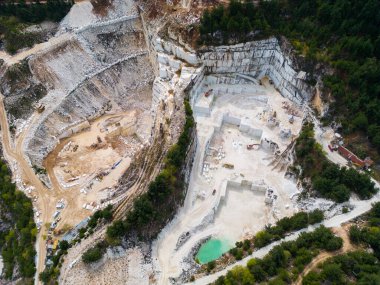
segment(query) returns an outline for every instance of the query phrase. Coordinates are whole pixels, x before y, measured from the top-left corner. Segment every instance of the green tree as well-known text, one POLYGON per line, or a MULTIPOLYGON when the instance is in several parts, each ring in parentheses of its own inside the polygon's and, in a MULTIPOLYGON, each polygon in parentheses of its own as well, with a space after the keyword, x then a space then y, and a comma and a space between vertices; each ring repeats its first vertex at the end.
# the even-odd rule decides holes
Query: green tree
POLYGON ((236 33, 240 30, 240 26, 239 22, 234 19, 236 18, 230 18, 230 20, 228 22, 227 26, 227 30, 229 34, 229 35, 233 35, 236 36, 236 33))
POLYGON ((115 221, 112 225, 108 226, 107 231, 107 236, 109 236, 111 238, 116 238, 121 236, 125 234, 125 229, 124 225, 122 221, 118 220, 119 221, 115 221))
POLYGON ((314 224, 319 223, 323 221, 324 217, 323 211, 317 209, 309 213, 308 217, 309 219, 309 224, 314 224))
POLYGON ((59 242, 59 248, 64 251, 69 249, 70 245, 68 242, 69 241, 63 240, 59 242))
POLYGON ((321 273, 325 280, 329 280, 330 281, 334 283, 332 284, 341 284, 344 282, 343 279, 343 272, 340 265, 338 264, 327 264, 323 269, 321 273))
POLYGON ((92 263, 101 259, 103 255, 103 254, 102 250, 97 245, 94 247, 89 249, 83 253, 82 258, 83 262, 89 264, 87 263, 92 263))
POLYGON ((227 274, 225 283, 228 284, 252 285, 256 281, 250 272, 246 267, 241 266, 237 266, 230 270, 227 274))
POLYGON ((363 112, 360 112, 360 114, 359 112, 355 118, 354 117, 353 124, 357 129, 366 130, 368 125, 368 120, 366 116, 363 112))
POLYGON ((360 243, 362 240, 362 234, 360 229, 356 226, 351 226, 349 232, 349 236, 351 241, 356 244, 360 243))
POLYGON ((341 203, 349 200, 350 196, 350 192, 348 188, 344 185, 342 184, 340 184, 333 187, 331 193, 328 194, 328 198, 329 197, 333 200, 339 203, 341 203))
POLYGON ((250 22, 248 18, 246 17, 244 17, 241 25, 241 32, 245 35, 252 31, 252 27, 250 22))
POLYGON ((265 270, 263 268, 260 263, 257 259, 250 259, 247 264, 247 268, 249 269, 251 273, 254 277, 257 282, 262 282, 266 280, 267 278, 267 274, 265 270))

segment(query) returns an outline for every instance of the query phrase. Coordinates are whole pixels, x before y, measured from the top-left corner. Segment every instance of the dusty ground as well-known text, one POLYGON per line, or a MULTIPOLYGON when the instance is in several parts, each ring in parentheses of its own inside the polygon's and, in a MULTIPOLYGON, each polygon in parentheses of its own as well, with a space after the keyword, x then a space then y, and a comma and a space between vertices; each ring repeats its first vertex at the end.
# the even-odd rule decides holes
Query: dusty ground
POLYGON ((64 284, 84 284, 119 285, 126 284, 126 280, 128 280, 127 284, 136 285, 146 285, 151 284, 149 277, 153 275, 153 271, 150 264, 145 264, 144 262, 142 252, 138 247, 126 250, 122 248, 114 248, 113 250, 109 249, 103 259, 95 264, 90 265, 86 265, 80 261, 78 263, 71 271, 71 273, 63 280, 64 284))
POLYGON ((118 171, 121 167, 123 173, 128 166, 131 158, 142 148, 146 141, 140 137, 136 132, 143 133, 150 129, 151 119, 150 115, 137 110, 113 115, 106 115, 88 124, 87 130, 63 140, 48 156, 45 161, 45 168, 50 172, 52 167, 53 174, 58 178, 59 183, 65 188, 78 187, 90 189, 95 185, 107 180, 113 181, 120 176, 118 171), (137 121, 145 122, 142 126, 137 126, 137 121))
POLYGON ((73 220, 71 214, 68 218, 63 212, 62 219, 57 229, 61 229, 64 226, 73 226, 90 214, 105 200, 111 197, 112 191, 117 184, 118 180, 128 167, 135 154, 140 151, 146 141, 143 142, 136 133, 142 128, 143 132, 150 129, 151 117, 145 113, 135 110, 133 111, 112 115, 105 115, 90 123, 88 129, 68 138, 64 139, 46 159, 44 165, 48 173, 54 189, 58 188, 64 191, 60 197, 66 202, 69 195, 78 195, 75 203, 78 209, 86 207, 87 213, 73 220), (142 120, 144 124, 137 124, 137 120, 142 120))
MULTIPOLYGON (((281 129, 290 128, 293 135, 297 135, 301 127, 302 111, 293 107, 298 114, 293 124, 289 124, 289 115, 284 107, 284 102, 291 106, 291 102, 282 97, 268 82, 264 80, 264 86, 253 86, 258 93, 245 94, 224 92, 207 98, 202 94, 194 104, 201 107, 211 106, 211 113, 209 117, 196 113, 198 108, 194 107, 197 124, 198 142, 197 152, 195 157, 188 191, 184 206, 171 224, 164 229, 156 244, 153 248, 154 256, 158 261, 158 267, 161 272, 159 279, 159 284, 166 284, 168 277, 176 277, 186 266, 181 264, 182 260, 189 255, 192 248, 202 239, 211 235, 224 239, 229 239, 232 244, 237 241, 254 234, 265 226, 268 222, 273 223, 279 218, 293 213, 298 210, 293 205, 291 198, 297 191, 296 185, 284 177, 285 172, 280 168, 275 170, 271 162, 275 157, 272 152, 263 148, 256 150, 248 150, 246 145, 261 141, 255 136, 249 136, 241 132, 237 127, 225 124, 219 129, 224 113, 240 118, 250 127, 262 130, 262 139, 266 138, 274 141, 278 144, 280 151, 285 150, 292 141, 292 136, 285 139, 280 138, 281 129), (253 182, 261 181, 274 190, 277 198, 272 207, 264 202, 264 193, 257 192, 239 187, 232 190, 226 187, 228 180, 238 184, 245 180, 253 182), (267 120, 274 111, 280 124, 276 127, 268 127, 267 120), (180 236, 186 233, 190 232, 190 238, 176 249, 180 236), (233 165, 233 169, 225 168, 225 164, 233 165), (208 163, 208 171, 203 167, 208 163)), ((218 86, 207 86, 204 91, 218 88, 218 86)), ((227 86, 228 91, 232 88, 227 86)))
POLYGON ((223 203, 218 210, 214 220, 215 225, 219 225, 221 236, 226 239, 230 240, 232 245, 236 241, 251 237, 256 232, 262 229, 262 224, 267 224, 269 221, 270 208, 265 204, 264 199, 265 198, 263 194, 254 192, 247 189, 232 188, 227 189, 228 192, 223 203), (247 201, 252 201, 248 203, 247 201))

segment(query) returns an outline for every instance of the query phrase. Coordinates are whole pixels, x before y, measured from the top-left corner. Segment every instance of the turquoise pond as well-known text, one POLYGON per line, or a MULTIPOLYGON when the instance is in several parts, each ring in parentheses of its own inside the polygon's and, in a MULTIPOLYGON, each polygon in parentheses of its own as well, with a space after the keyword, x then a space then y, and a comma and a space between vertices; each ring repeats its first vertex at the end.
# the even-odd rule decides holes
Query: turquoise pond
POLYGON ((203 264, 207 263, 216 259, 223 255, 226 252, 231 248, 233 247, 229 241, 221 239, 210 239, 205 243, 201 246, 196 256, 196 257, 202 265, 203 264))

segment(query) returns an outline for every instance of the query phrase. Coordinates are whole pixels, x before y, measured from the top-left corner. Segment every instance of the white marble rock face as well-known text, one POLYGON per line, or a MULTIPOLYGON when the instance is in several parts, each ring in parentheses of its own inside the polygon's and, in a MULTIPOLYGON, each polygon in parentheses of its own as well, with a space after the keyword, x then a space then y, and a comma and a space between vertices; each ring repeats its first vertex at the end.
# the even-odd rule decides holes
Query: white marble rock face
POLYGON ((276 37, 271 39, 252 42, 230 46, 223 46, 211 48, 211 50, 202 54, 200 61, 204 64, 206 73, 242 73, 249 74, 257 78, 265 76, 269 76, 282 95, 299 104, 310 100, 312 96, 312 90, 303 79, 297 78, 298 72, 293 69, 291 59, 284 54, 276 37))

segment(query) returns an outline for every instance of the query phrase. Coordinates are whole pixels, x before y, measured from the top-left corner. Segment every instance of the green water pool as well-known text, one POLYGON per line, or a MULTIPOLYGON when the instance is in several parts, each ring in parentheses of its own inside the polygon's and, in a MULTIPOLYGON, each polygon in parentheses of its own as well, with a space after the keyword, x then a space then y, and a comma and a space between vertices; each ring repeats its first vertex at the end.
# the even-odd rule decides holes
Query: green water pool
POLYGON ((202 265, 203 264, 207 263, 216 259, 223 255, 226 252, 232 247, 231 243, 227 240, 221 239, 216 239, 212 238, 202 245, 199 250, 196 256, 196 257, 202 265))

